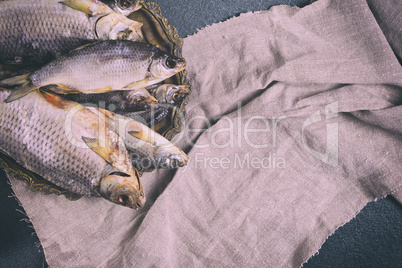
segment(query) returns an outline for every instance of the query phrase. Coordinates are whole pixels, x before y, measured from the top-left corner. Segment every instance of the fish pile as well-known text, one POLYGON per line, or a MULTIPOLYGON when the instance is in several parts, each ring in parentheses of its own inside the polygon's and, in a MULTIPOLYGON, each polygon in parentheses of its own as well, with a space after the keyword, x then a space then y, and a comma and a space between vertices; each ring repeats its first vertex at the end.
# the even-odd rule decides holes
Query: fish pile
POLYGON ((140 180, 140 171, 150 171, 161 168, 177 168, 187 164, 189 158, 181 149, 147 126, 151 120, 161 120, 169 112, 165 107, 177 105, 190 92, 187 85, 163 84, 164 80, 177 74, 185 69, 185 60, 144 42, 141 28, 142 24, 125 16, 143 7, 139 0, 1 0, 0 5, 0 51, 0 62, 2 69, 0 84, 0 150, 10 156, 19 164, 58 186, 77 194, 88 196, 100 196, 114 203, 136 209, 143 207, 145 203, 145 196, 140 180), (150 117, 151 106, 154 112, 150 117))

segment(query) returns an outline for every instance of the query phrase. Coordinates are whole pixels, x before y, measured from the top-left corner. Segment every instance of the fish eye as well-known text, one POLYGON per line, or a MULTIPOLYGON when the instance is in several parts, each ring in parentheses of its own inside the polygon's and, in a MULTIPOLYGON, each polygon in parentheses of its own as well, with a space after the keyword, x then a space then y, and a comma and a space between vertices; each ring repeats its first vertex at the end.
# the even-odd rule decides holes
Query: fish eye
POLYGON ((130 33, 125 31, 120 33, 119 32, 117 39, 122 40, 126 40, 128 38, 129 34, 130 33))
POLYGON ((176 67, 176 63, 171 57, 167 57, 165 63, 168 68, 174 68, 176 67))
POLYGON ((122 0, 124 1, 118 1, 119 6, 123 8, 129 8, 131 6, 131 2, 126 0, 122 0))
POLYGON ((173 159, 171 162, 171 166, 174 168, 180 167, 179 166, 179 161, 177 159, 173 159))
POLYGON ((139 97, 136 99, 137 102, 141 102, 145 100, 145 97, 143 96, 139 97))
POLYGON ((173 99, 176 101, 180 100, 180 98, 179 94, 175 93, 173 96, 173 99))
POLYGON ((128 201, 129 201, 129 197, 127 195, 123 194, 124 195, 120 195, 118 199, 119 203, 123 205, 127 205, 128 201))

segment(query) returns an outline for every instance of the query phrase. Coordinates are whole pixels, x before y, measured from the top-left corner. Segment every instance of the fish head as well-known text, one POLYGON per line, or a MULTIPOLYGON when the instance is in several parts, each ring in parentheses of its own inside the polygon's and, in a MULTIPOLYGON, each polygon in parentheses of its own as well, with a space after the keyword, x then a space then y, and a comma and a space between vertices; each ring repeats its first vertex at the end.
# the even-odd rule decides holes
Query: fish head
POLYGON ((159 102, 145 89, 139 89, 137 90, 129 91, 126 97, 130 102, 130 104, 136 107, 153 107, 159 102))
POLYGON ((111 13, 103 16, 98 19, 95 26, 96 33, 99 39, 104 40, 129 40, 134 41, 143 39, 143 36, 141 28, 143 24, 139 22, 129 19, 123 15, 115 12, 111 13))
POLYGON ((155 54, 152 60, 149 71, 150 71, 152 77, 156 79, 161 79, 163 80, 172 76, 179 72, 180 72, 185 69, 186 63, 185 59, 181 58, 161 52, 155 54))
POLYGON ((167 168, 169 169, 182 167, 188 164, 189 158, 184 152, 177 147, 173 145, 169 145, 165 146, 162 146, 158 148, 158 149, 154 151, 154 158, 157 160, 159 169, 160 168, 167 168))
POLYGON ((101 0, 102 2, 106 4, 116 12, 117 12, 125 16, 127 16, 133 12, 140 9, 142 6, 139 0, 101 0))
POLYGON ((109 200, 114 203, 127 207, 138 209, 144 206, 146 198, 145 198, 139 177, 138 171, 134 177, 128 174, 119 172, 112 172, 101 180, 100 185, 100 193, 102 197, 109 200))
POLYGON ((176 85, 168 84, 164 87, 165 93, 165 99, 166 103, 175 104, 179 103, 181 101, 190 93, 188 85, 176 85))

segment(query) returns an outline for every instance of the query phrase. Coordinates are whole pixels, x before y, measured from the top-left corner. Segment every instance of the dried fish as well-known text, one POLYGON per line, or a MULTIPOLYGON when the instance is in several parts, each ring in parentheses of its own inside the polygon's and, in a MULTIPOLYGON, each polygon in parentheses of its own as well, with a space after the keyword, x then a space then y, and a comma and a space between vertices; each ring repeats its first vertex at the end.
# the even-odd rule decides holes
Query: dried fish
POLYGON ((46 87, 54 92, 63 94, 72 93, 80 93, 90 94, 121 90, 134 90, 158 83, 172 76, 181 71, 185 68, 185 60, 169 54, 162 51, 156 47, 149 44, 124 40, 108 40, 85 46, 75 50, 49 63, 33 73, 6 79, 0 81, 1 86, 20 86, 7 98, 6 102, 11 102, 37 89, 46 87))
POLYGON ((17 163, 34 172, 51 182, 74 193, 90 196, 102 196, 114 203, 138 209, 144 205, 145 199, 138 172, 132 165, 127 151, 121 138, 106 124, 104 119, 81 105, 63 99, 53 93, 35 92, 24 98, 8 104, 2 101, 11 93, 7 90, 0 90, 0 149, 15 159, 17 163))
POLYGON ((134 165, 139 168, 143 168, 147 170, 165 168, 176 168, 184 166, 188 163, 189 158, 181 149, 162 136, 146 126, 130 118, 101 109, 90 108, 95 114, 98 110, 102 115, 102 113, 108 118, 107 122, 113 130, 117 132, 122 139, 128 151, 129 151, 134 165))
POLYGON ((111 12, 105 15, 99 16, 89 16, 82 12, 73 9, 61 3, 57 0, 4 0, 0 2, 0 14, 1 18, 0 23, 0 64, 7 65, 11 64, 15 65, 28 64, 44 64, 80 46, 97 41, 101 39, 121 39, 138 40, 143 37, 141 29, 142 23, 131 20, 121 14, 114 12, 105 5, 111 12))

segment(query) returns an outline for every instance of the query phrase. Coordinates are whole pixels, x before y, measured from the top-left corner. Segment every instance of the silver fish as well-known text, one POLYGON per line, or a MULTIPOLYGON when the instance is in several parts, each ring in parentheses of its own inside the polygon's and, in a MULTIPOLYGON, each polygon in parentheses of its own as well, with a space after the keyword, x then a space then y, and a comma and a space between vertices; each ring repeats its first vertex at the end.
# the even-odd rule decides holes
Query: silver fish
POLYGON ((164 168, 177 168, 187 165, 189 158, 183 151, 171 142, 156 132, 144 125, 130 118, 101 109, 90 108, 95 114, 97 110, 108 118, 107 122, 111 128, 119 134, 131 156, 132 161, 134 166, 148 170, 164 168))
POLYGON ((81 93, 90 94, 121 90, 134 90, 146 87, 160 82, 172 76, 181 71, 185 68, 185 60, 164 52, 152 45, 144 43, 125 40, 108 40, 82 47, 71 52, 49 63, 31 74, 24 75, 7 79, 0 81, 0 86, 11 86, 22 85, 7 98, 6 102, 10 102, 19 98, 37 89, 47 87, 54 92, 63 94, 74 93, 81 93))
POLYGON ((137 209, 144 205, 145 199, 138 172, 133 168, 127 151, 120 137, 106 125, 105 120, 79 104, 65 100, 52 93, 40 92, 34 92, 27 97, 8 104, 2 101, 10 94, 10 90, 0 90, 0 149, 13 158, 17 163, 41 176, 51 182, 74 193, 89 196, 102 196, 114 203, 137 209))
POLYGON ((112 11, 105 15, 99 16, 89 16, 82 12, 73 9, 61 3, 57 0, 4 0, 0 2, 0 64, 44 64, 80 46, 100 40, 111 39, 121 39, 138 40, 143 37, 141 29, 142 23, 133 21, 118 13, 112 11))

